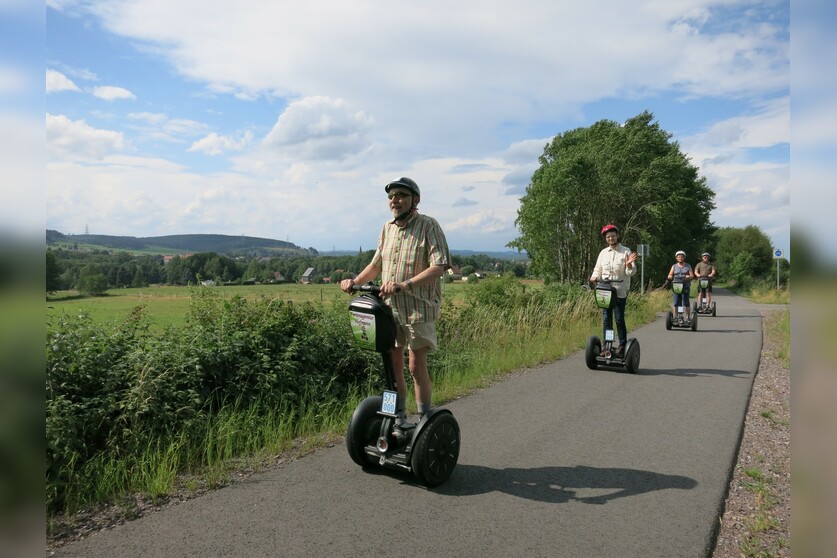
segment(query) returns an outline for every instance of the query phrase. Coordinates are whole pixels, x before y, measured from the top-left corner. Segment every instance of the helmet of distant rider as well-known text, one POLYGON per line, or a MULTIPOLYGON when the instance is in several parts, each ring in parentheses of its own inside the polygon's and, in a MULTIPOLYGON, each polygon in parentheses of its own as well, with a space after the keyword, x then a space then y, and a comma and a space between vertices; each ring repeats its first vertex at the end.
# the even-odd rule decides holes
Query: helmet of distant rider
POLYGON ((701 257, 711 257, 709 252, 705 252, 703 253, 702 253, 701 257))
POLYGON ((675 257, 681 255, 685 257, 686 255, 686 253, 684 251, 680 250, 676 252, 675 257))
POLYGON ((603 236, 612 231, 618 234, 619 232, 618 228, 615 225, 611 224, 606 224, 601 230, 601 231, 600 235, 603 236))
POLYGON ((387 194, 394 187, 400 187, 405 188, 409 190, 417 197, 421 196, 419 187, 415 181, 407 177, 402 177, 397 180, 391 182, 384 187, 387 194))

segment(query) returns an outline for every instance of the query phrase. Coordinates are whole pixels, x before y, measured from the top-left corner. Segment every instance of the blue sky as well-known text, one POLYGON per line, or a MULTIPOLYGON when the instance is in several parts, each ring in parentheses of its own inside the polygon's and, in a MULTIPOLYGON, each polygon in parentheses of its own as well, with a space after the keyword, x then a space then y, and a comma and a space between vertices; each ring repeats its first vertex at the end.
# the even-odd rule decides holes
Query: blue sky
POLYGON ((381 224, 388 216, 382 185, 402 175, 413 177, 423 189, 420 210, 439 219, 453 249, 501 250, 518 235, 514 225, 520 199, 545 144, 556 134, 604 119, 622 121, 648 109, 691 158, 716 193, 716 226, 758 225, 778 247, 788 249, 790 224, 791 52, 789 2, 728 0, 545 2, 541 0, 460 2, 284 1, 132 0, 46 0, 46 76, 45 217, 47 227, 64 232, 148 236, 189 233, 242 234, 280 239, 321 250, 373 248, 381 224))

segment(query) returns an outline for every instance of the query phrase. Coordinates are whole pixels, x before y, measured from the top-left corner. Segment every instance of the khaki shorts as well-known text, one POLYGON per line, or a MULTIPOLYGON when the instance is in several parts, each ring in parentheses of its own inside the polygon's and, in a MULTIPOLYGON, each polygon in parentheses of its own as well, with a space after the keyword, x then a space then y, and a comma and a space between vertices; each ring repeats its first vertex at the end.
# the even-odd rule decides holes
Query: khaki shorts
POLYGON ((407 347, 412 350, 427 348, 431 351, 437 350, 437 339, 435 326, 435 322, 420 322, 422 323, 404 324, 397 324, 396 329, 396 347, 407 347))

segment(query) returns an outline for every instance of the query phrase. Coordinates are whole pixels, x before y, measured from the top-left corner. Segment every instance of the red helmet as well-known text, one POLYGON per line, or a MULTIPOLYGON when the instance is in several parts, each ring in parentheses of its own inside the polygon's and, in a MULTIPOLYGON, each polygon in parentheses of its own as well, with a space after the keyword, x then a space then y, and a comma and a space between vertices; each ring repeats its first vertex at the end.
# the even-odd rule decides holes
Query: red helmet
POLYGON ((619 232, 618 228, 615 225, 611 224, 607 224, 601 229, 601 233, 599 233, 603 236, 608 232, 613 231, 617 233, 619 232))

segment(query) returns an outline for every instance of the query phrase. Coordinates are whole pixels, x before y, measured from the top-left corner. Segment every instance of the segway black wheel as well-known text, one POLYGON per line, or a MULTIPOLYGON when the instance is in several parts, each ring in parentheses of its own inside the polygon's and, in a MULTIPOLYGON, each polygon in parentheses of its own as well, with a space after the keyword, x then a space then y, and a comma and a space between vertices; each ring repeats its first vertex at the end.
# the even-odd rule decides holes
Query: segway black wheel
POLYGON ((666 316, 666 319, 665 324, 666 330, 671 330, 672 326, 673 316, 671 311, 669 311, 666 316))
POLYGON ((450 413, 444 413, 436 416, 420 432, 412 450, 411 463, 413 472, 422 483, 429 487, 436 486, 446 481, 452 473, 458 460, 460 448, 460 430, 456 419, 450 413))
POLYGON ((711 314, 714 318, 716 315, 716 305, 714 301, 711 305, 711 314))
POLYGON ((592 370, 596 370, 598 367, 598 363, 597 358, 601 351, 601 340, 596 336, 592 336, 588 339, 585 351, 585 359, 587 367, 592 370))
POLYGON ((630 342, 626 352, 625 361, 626 370, 631 374, 635 374, 639 371, 640 357, 640 347, 639 342, 634 339, 630 342))
POLYGON ((346 439, 347 450, 352 460, 363 468, 377 461, 374 458, 366 454, 364 448, 368 445, 374 445, 380 433, 382 417, 376 413, 381 409, 382 396, 370 396, 363 400, 354 411, 347 430, 346 439))
POLYGON ((691 331, 697 331, 698 320, 698 316, 699 315, 695 314, 692 317, 691 323, 690 325, 691 331))

